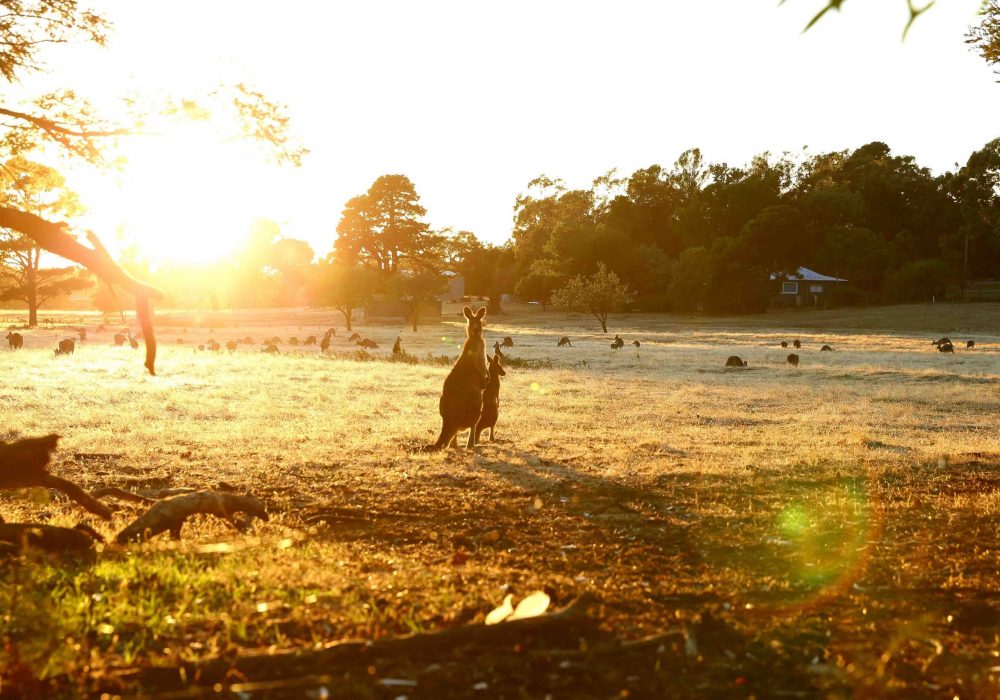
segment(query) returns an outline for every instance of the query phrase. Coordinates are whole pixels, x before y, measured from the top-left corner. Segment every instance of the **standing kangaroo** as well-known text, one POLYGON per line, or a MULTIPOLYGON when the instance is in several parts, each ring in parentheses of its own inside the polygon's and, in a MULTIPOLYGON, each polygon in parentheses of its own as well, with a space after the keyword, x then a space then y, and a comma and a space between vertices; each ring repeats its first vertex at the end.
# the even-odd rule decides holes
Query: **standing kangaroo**
POLYGON ((483 402, 481 415, 475 429, 477 443, 481 434, 487 427, 490 431, 490 442, 494 442, 494 432, 499 412, 499 402, 500 378, 506 374, 500 362, 499 356, 495 355, 490 359, 488 372, 489 378, 483 393, 483 402))
POLYGON ((476 443, 476 426, 481 416, 484 390, 488 377, 485 344, 483 337, 483 322, 486 312, 485 306, 474 312, 466 306, 463 311, 467 321, 467 338, 460 355, 444 383, 439 405, 439 411, 443 421, 440 436, 434 445, 428 447, 432 450, 439 450, 447 446, 457 447, 457 432, 466 429, 471 429, 466 447, 473 448, 476 443))

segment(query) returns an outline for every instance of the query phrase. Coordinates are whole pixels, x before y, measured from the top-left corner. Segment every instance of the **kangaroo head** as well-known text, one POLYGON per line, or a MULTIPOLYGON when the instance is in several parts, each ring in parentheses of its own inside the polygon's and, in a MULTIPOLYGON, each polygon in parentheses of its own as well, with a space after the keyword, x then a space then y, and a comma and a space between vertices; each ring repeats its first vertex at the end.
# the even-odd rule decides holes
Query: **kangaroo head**
POLYGON ((490 360, 490 370, 491 374, 495 374, 499 376, 504 376, 507 374, 502 366, 500 359, 498 355, 494 355, 490 360))
POLYGON ((468 321, 467 332, 469 338, 481 338, 483 329, 483 320, 486 314, 486 307, 482 307, 474 312, 468 307, 464 307, 463 312, 468 321))

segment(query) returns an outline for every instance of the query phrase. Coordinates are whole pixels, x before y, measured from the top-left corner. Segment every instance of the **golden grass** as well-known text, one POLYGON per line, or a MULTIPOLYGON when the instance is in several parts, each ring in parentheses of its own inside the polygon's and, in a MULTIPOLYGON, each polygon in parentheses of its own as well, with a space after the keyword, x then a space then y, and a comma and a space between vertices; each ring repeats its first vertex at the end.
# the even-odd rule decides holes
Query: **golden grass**
MULTIPOLYGON (((208 520, 187 525, 183 543, 104 549, 95 563, 70 566, 37 562, 0 572, 0 614, 22 661, 39 674, 92 678, 101 668, 209 656, 231 647, 300 646, 357 635, 378 636, 480 620, 509 590, 520 595, 542 586, 561 604, 587 590, 603 597, 605 625, 630 638, 693 621, 708 610, 740 631, 746 647, 700 658, 692 677, 718 695, 739 675, 741 693, 801 690, 819 693, 996 695, 998 627, 961 621, 964 610, 993 609, 1000 587, 998 466, 1000 462, 1000 314, 994 304, 771 315, 733 321, 626 315, 611 330, 643 344, 614 351, 592 321, 524 308, 486 323, 488 341, 513 335, 518 366, 503 381, 497 441, 470 452, 421 453, 438 434, 437 399, 447 367, 434 357, 456 354, 464 335, 458 320, 423 328, 361 327, 386 356, 397 333, 418 364, 355 361, 339 316, 325 312, 165 315, 158 377, 145 377, 138 351, 111 347, 111 333, 93 334, 72 357, 53 357, 59 326, 27 333, 25 351, 0 350, 0 438, 58 432, 62 438, 54 471, 94 487, 212 486, 221 481, 262 495, 275 517, 246 538, 208 520), (282 348, 283 356, 264 356, 257 345, 218 355, 192 349, 209 338, 321 335, 331 324, 339 327, 331 358, 312 348, 282 348), (946 334, 977 339, 977 350, 941 356, 929 341, 946 334), (802 339, 801 366, 788 367, 779 341, 802 339), (745 371, 722 368, 730 353, 750 361, 745 371), (206 552, 203 546, 222 542, 232 551, 206 552), (573 348, 555 347, 562 334, 573 338, 573 348)), ((0 496, 3 518, 69 524, 87 518, 67 504, 28 493, 0 496)), ((639 693, 676 687, 652 671, 607 682, 639 693)), ((109 536, 135 513, 129 505, 100 530, 109 536)))

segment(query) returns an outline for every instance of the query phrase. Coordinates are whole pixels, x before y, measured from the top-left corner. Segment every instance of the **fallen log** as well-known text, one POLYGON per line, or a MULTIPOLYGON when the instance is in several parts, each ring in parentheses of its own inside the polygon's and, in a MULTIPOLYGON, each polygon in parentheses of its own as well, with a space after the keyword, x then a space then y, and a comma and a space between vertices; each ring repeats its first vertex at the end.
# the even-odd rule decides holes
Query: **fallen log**
POLYGON ((267 522, 268 517, 263 505, 257 497, 228 492, 206 491, 200 491, 172 496, 158 501, 116 536, 116 542, 120 544, 146 540, 168 530, 173 539, 179 539, 182 526, 187 518, 196 514, 210 514, 222 518, 236 529, 241 529, 231 516, 237 513, 246 513, 267 522))
POLYGON ((321 649, 314 649, 220 657, 197 662, 187 662, 178 667, 162 667, 146 668, 128 678, 127 682, 138 682, 143 688, 178 689, 192 685, 214 685, 238 678, 241 686, 252 683, 330 674, 340 676, 348 669, 365 669, 376 661, 397 659, 436 658, 445 653, 465 647, 503 647, 528 644, 531 640, 565 649, 578 649, 582 638, 592 639, 607 634, 599 630, 598 621, 587 614, 597 601, 592 595, 585 594, 562 609, 551 614, 488 625, 480 624, 457 627, 433 633, 420 633, 404 637, 363 641, 338 642, 321 649))
POLYGON ((53 434, 39 438, 31 438, 9 443, 0 441, 0 489, 12 489, 42 487, 58 490, 89 511, 105 519, 111 519, 111 511, 105 505, 72 482, 48 473, 47 466, 60 436, 53 434))
POLYGON ((156 502, 156 499, 150 498, 116 487, 105 487, 93 491, 92 495, 99 498, 106 497, 110 497, 131 502, 143 504, 152 504, 156 502))
POLYGON ((81 553, 91 551, 95 542, 104 542, 104 538, 92 528, 84 524, 80 524, 73 528, 61 527, 37 524, 0 523, 0 544, 6 545, 5 549, 19 552, 28 549, 39 549, 50 553, 59 554, 81 553))

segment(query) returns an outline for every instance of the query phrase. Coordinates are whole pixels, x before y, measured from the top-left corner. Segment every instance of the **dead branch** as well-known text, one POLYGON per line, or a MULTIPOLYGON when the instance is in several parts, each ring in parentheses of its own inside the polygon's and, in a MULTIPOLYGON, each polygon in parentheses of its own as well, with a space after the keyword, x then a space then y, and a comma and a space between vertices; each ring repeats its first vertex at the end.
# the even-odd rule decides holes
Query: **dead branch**
POLYGON ((88 239, 93 248, 86 247, 67 233, 65 224, 51 222, 33 214, 8 207, 0 207, 0 227, 12 229, 32 238, 39 246, 55 254, 82 265, 112 285, 117 284, 129 291, 135 298, 137 316, 140 322, 146 347, 145 365, 151 374, 155 374, 156 341, 153 326, 150 299, 162 299, 162 292, 135 279, 116 263, 94 234, 88 232, 88 239))
POLYGON ((169 497, 158 501, 132 523, 117 535, 116 540, 119 544, 146 540, 168 530, 173 539, 179 539, 182 526, 187 518, 198 513, 215 515, 238 527, 231 517, 237 513, 246 513, 267 522, 268 517, 263 505, 256 497, 228 492, 206 491, 199 491, 169 497))
POLYGON ((439 657, 445 653, 469 646, 502 647, 524 644, 533 638, 561 648, 578 648, 580 638, 593 638, 601 634, 596 619, 587 614, 597 601, 592 595, 585 594, 562 609, 551 614, 490 625, 477 624, 447 629, 434 633, 421 633, 399 638, 338 642, 324 648, 217 658, 185 664, 180 668, 144 668, 137 678, 143 687, 178 688, 190 685, 212 685, 225 682, 228 678, 239 678, 243 683, 328 674, 342 675, 349 668, 366 668, 374 662, 403 658, 439 657))
POLYGON ((89 511, 105 519, 111 519, 111 512, 105 505, 72 482, 49 473, 47 467, 52 453, 55 449, 59 436, 54 434, 39 438, 31 438, 11 443, 0 442, 0 489, 14 489, 40 487, 58 490, 89 511))
POLYGON ((9 549, 18 552, 28 549, 37 549, 56 554, 77 553, 91 551, 95 542, 104 542, 103 537, 89 526, 82 524, 69 528, 37 524, 3 523, 0 527, 0 543, 7 545, 9 549))
POLYGON ((99 498, 104 497, 110 497, 141 504, 152 504, 156 502, 156 499, 150 498, 115 487, 105 487, 93 491, 92 495, 99 498))

